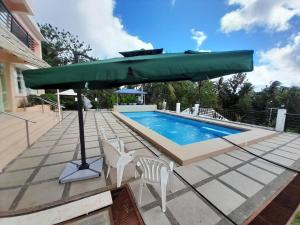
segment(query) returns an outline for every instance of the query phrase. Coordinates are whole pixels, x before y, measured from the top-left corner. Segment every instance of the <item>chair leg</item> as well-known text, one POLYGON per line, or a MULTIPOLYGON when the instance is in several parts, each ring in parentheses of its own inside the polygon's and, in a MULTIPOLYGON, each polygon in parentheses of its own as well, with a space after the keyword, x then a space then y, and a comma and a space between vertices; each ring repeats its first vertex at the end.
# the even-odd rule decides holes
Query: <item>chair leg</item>
POLYGON ((117 168, 117 188, 119 188, 121 186, 124 169, 124 166, 123 165, 119 165, 117 168))
POLYGON ((165 183, 161 183, 161 200, 162 206, 162 210, 165 214, 166 208, 166 194, 167 184, 165 183))
POLYGON ((141 179, 139 189, 138 204, 140 207, 142 200, 142 196, 143 188, 144 184, 142 180, 141 179))
POLYGON ((112 166, 108 165, 107 173, 106 176, 106 180, 108 178, 110 171, 110 167, 112 166))
POLYGON ((172 194, 173 190, 174 176, 174 175, 172 172, 169 176, 169 183, 168 188, 170 193, 171 192, 172 194))

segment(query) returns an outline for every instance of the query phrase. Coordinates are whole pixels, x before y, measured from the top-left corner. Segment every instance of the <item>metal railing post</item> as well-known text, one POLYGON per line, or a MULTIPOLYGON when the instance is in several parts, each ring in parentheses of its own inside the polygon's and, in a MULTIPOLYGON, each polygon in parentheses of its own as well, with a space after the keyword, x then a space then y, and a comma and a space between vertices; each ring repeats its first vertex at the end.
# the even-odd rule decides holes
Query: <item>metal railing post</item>
POLYGON ((25 120, 26 127, 26 131, 27 145, 28 149, 30 146, 29 132, 29 127, 28 120, 25 120))
POLYGON ((44 114, 44 101, 42 101, 42 111, 44 114))

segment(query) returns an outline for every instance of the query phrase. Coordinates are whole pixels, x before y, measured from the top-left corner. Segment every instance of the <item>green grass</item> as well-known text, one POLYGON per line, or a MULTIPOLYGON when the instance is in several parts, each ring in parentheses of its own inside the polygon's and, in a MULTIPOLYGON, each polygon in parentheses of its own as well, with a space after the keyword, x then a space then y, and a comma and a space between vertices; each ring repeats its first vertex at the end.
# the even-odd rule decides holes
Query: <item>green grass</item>
POLYGON ((300 225, 300 212, 298 212, 295 217, 292 223, 292 225, 300 225))

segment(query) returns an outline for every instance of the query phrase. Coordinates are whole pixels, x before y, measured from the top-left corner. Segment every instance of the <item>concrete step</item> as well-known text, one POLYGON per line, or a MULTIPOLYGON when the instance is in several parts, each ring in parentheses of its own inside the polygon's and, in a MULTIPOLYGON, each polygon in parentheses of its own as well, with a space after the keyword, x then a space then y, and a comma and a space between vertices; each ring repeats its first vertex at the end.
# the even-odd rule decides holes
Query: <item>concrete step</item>
MULTIPOLYGON (((7 127, 8 128, 3 128, 0 124, 0 129, 6 132, 0 132, 0 151, 1 153, 1 148, 6 148, 8 143, 9 145, 8 139, 12 138, 13 136, 14 141, 17 140, 21 139, 26 138, 26 126, 24 121, 20 120, 19 119, 18 123, 12 123, 12 125, 7 127)), ((52 121, 55 117, 53 113, 45 113, 42 115, 38 115, 34 118, 36 123, 28 123, 30 136, 36 129, 38 129, 46 124, 47 127, 47 123, 52 121)))
MULTIPOLYGON (((25 121, 11 117, 10 119, 7 115, 5 120, 1 117, 0 128, 0 171, 11 161, 24 151, 27 147, 27 138, 25 125, 25 121)), ((33 143, 50 129, 58 122, 55 112, 44 112, 46 113, 38 112, 23 112, 14 114, 30 120, 37 122, 35 123, 29 123, 29 134, 30 144, 33 143)))

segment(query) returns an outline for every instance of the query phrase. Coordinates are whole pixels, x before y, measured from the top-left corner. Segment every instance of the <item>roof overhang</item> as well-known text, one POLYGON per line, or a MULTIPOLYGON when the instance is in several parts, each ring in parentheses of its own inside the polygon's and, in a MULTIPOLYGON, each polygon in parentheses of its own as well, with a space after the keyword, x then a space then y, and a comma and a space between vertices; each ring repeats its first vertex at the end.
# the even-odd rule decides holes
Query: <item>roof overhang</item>
POLYGON ((8 11, 14 12, 18 12, 25 13, 29 15, 34 15, 34 13, 32 5, 32 1, 28 0, 4 0, 6 7, 10 10, 8 11))
POLYGON ((45 62, 45 61, 34 54, 31 49, 30 49, 25 45, 11 33, 7 30, 4 28, 0 26, 0 59, 3 59, 13 63, 22 63, 29 64, 38 68, 46 68, 51 66, 45 62))

